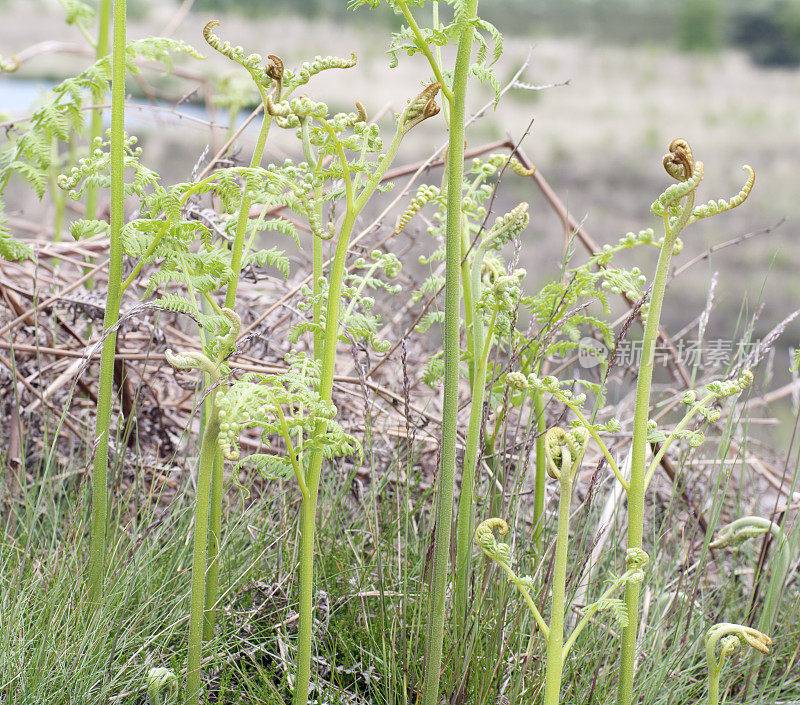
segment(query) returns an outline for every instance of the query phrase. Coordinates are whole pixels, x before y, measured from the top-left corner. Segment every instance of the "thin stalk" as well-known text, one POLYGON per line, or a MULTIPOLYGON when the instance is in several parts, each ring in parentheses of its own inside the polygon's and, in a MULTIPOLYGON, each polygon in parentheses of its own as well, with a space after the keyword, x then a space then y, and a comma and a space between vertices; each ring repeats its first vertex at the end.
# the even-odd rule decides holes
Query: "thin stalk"
POLYGON ((467 82, 473 38, 473 23, 477 8, 477 0, 468 0, 464 5, 453 77, 452 91, 442 89, 450 104, 450 125, 447 173, 448 180, 446 230, 445 316, 444 329, 444 395, 434 554, 431 583, 431 600, 428 618, 427 643, 422 703, 426 705, 438 705, 445 616, 445 602, 452 521, 456 451, 460 340, 461 193, 463 175, 465 106, 467 82))
POLYGON ((719 686, 721 670, 721 666, 720 668, 713 668, 709 671, 708 686, 708 705, 719 705, 719 686))
MULTIPOLYGON (((319 391, 320 397, 327 401, 331 400, 335 367, 336 351, 339 335, 339 318, 344 271, 351 237, 359 213, 364 207, 396 155, 402 136, 399 129, 373 175, 367 182, 357 198, 353 192, 345 156, 341 147, 338 151, 345 178, 347 208, 340 230, 330 272, 324 334, 320 358, 322 363, 319 391)), ((313 620, 313 608, 315 525, 318 492, 323 459, 322 450, 317 450, 311 455, 305 479, 307 490, 301 501, 299 616, 296 669, 293 699, 294 705, 307 705, 310 679, 311 643, 313 620)), ((315 433, 320 434, 325 430, 325 421, 319 421, 315 433)))
MULTIPOLYGON (((109 28, 112 4, 112 0, 101 0, 99 9, 97 38, 95 46, 95 57, 96 61, 103 59, 108 53, 109 28)), ((86 188, 85 218, 90 220, 96 217, 98 197, 98 189, 93 184, 86 188)), ((102 121, 103 117, 102 110, 98 108, 92 111, 90 126, 90 148, 96 139, 102 137, 102 121)), ((92 98, 95 105, 101 105, 105 99, 101 91, 94 91, 92 98)))
MULTIPOLYGON (((475 354, 480 356, 475 366, 470 414, 462 474, 462 480, 457 509, 456 540, 456 555, 455 602, 457 633, 457 642, 462 643, 466 634, 468 590, 474 528, 474 490, 481 428, 482 426, 488 358, 492 343, 497 315, 497 308, 492 313, 485 342, 483 332, 483 323, 477 315, 474 322, 474 342, 473 347, 475 354)), ((480 268, 482 258, 476 258, 475 266, 480 268)))
POLYGON ((122 293, 123 255, 121 235, 124 218, 124 133, 126 0, 115 0, 113 34, 110 169, 110 209, 108 287, 103 327, 104 337, 102 349, 95 433, 95 451, 92 479, 92 527, 89 570, 90 601, 96 605, 102 599, 106 544, 108 492, 107 485, 109 444, 116 341, 116 330, 122 293))
POLYGON ((197 482, 197 490, 194 529, 194 540, 187 666, 185 701, 186 705, 198 705, 200 701, 201 685, 201 666, 202 648, 205 617, 205 600, 206 590, 205 577, 207 556, 211 484, 214 471, 214 461, 218 451, 219 422, 217 409, 212 400, 210 411, 201 446, 197 482))
POLYGON ((563 639, 565 596, 569 531, 569 518, 572 484, 569 469, 563 468, 562 475, 559 502, 558 528, 552 587, 552 602, 549 629, 547 637, 546 668, 544 698, 544 705, 558 705, 563 666, 563 639))
MULTIPOLYGON (((660 251, 643 338, 642 353, 638 377, 634 415, 630 481, 627 488, 628 528, 627 541, 628 549, 642 549, 646 481, 647 427, 649 418, 650 396, 659 323, 671 260, 678 231, 671 231, 665 219, 665 237, 660 251)), ((625 586, 625 600, 629 624, 623 630, 621 646, 621 659, 617 701, 618 705, 629 705, 632 701, 638 627, 639 581, 630 581, 625 586)), ((689 213, 693 204, 690 197, 689 213)))
MULTIPOLYGON (((215 454, 211 485, 210 532, 208 536, 208 555, 209 563, 205 577, 205 614, 203 638, 207 640, 213 636, 219 588, 219 573, 220 563, 219 550, 222 522, 222 508, 224 489, 223 459, 219 449, 215 454)), ((235 309, 238 281, 242 263, 249 212, 252 200, 245 189, 242 197, 232 249, 231 265, 232 276, 226 292, 225 307, 235 309)), ((272 123, 272 116, 264 111, 261 127, 255 148, 250 161, 250 167, 255 168, 261 163, 270 127, 272 123)), ((266 104, 266 93, 262 90, 262 101, 266 104)))
MULTIPOLYGON (((245 189, 242 197, 232 249, 231 267, 233 274, 226 292, 225 307, 233 310, 235 305, 239 275, 241 268, 246 230, 252 200, 245 189)), ((265 109, 256 146, 250 161, 250 168, 259 167, 263 155, 270 127, 272 123, 272 117, 265 109)), ((266 95, 262 90, 262 100, 266 105, 266 95)))
POLYGON ((537 436, 535 441, 536 455, 533 519, 534 532, 533 541, 537 554, 541 552, 544 523, 544 507, 546 472, 545 443, 544 436, 546 429, 546 419, 544 413, 543 393, 539 390, 535 390, 533 401, 537 436))
MULTIPOLYGON (((322 239, 313 236, 312 245, 312 292, 314 299, 312 315, 315 326, 314 331, 314 358, 320 360, 322 355, 323 339, 324 334, 321 328, 321 319, 322 303, 320 299, 320 280, 323 270, 324 257, 322 239)), ((317 172, 320 166, 319 160, 310 140, 308 125, 309 119, 305 118, 301 120, 301 138, 304 155, 308 164, 317 172)), ((321 201, 321 188, 316 181, 314 187, 315 205, 317 216, 321 223, 322 209, 318 205, 321 201)))
MULTIPOLYGON (((301 509, 300 563, 300 584, 298 642, 295 683, 293 705, 307 705, 310 678, 311 640, 313 621, 313 608, 315 521, 319 483, 323 458, 322 453, 318 451, 312 455, 306 476, 307 496, 302 496, 301 509)), ((355 222, 355 214, 350 205, 346 214, 339 237, 330 276, 330 283, 323 350, 323 363, 320 384, 320 396, 326 400, 331 398, 336 347, 339 329, 338 323, 342 281, 349 241, 355 222)), ((325 421, 318 423, 318 432, 323 433, 325 421)))
MULTIPOLYGON (((221 450, 217 447, 213 462, 211 485, 209 529, 208 536, 208 549, 209 563, 205 578, 205 587, 203 640, 207 641, 213 638, 219 587, 219 570, 220 564, 219 551, 222 526, 222 512, 224 480, 224 461, 221 450)), ((209 432, 207 423, 203 433, 209 432)))

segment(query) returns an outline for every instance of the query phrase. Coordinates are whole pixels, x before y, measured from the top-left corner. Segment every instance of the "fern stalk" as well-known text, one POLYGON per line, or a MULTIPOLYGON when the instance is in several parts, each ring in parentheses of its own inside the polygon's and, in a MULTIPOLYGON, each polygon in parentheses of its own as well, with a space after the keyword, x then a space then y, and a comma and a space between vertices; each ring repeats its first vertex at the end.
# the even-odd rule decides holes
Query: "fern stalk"
POLYGON ((477 0, 466 0, 463 4, 455 66, 451 92, 445 94, 450 108, 449 145, 447 171, 448 186, 447 199, 444 346, 444 395, 434 554, 431 584, 431 600, 428 618, 427 643, 423 692, 423 705, 434 705, 438 704, 445 616, 445 596, 447 583, 453 508, 456 448, 460 340, 461 193, 463 173, 465 107, 467 83, 474 28, 472 23, 477 11, 477 0))
MULTIPOLYGON (((96 61, 103 59, 108 53, 109 28, 112 5, 112 0, 101 0, 98 21, 98 30, 95 51, 96 61)), ((98 192, 96 186, 92 185, 86 188, 85 218, 89 220, 95 219, 97 210, 98 192)), ((94 144, 95 140, 102 137, 102 125, 103 115, 102 110, 98 108, 92 112, 90 127, 90 145, 94 144)), ((98 91, 91 96, 97 106, 103 101, 104 95, 98 91)))
MULTIPOLYGON (((217 449, 214 456, 212 477, 210 507, 210 522, 208 538, 208 557, 209 563, 205 579, 205 610, 203 639, 207 640, 213 637, 219 588, 219 570, 220 564, 219 549, 222 526, 222 508, 224 489, 223 459, 221 452, 217 449)), ((232 276, 226 291, 225 307, 233 310, 235 306, 238 282, 241 269, 247 224, 252 200, 245 187, 242 198, 232 250, 231 268, 232 276)), ((273 119, 265 109, 256 146, 251 158, 250 167, 254 168, 260 165, 265 148, 266 142, 273 119)), ((261 89, 262 99, 266 105, 266 93, 261 89)))
POLYGON ((569 517, 572 486, 571 473, 566 471, 561 472, 557 536, 552 588, 551 615, 547 637, 545 685, 544 696, 544 705, 558 705, 562 676, 564 649, 563 640, 567 555, 569 536, 569 517))
MULTIPOLYGON (((353 190, 343 151, 339 150, 339 159, 345 172, 345 185, 347 197, 347 208, 339 233, 329 276, 328 296, 321 356, 322 366, 319 389, 320 397, 327 402, 331 401, 335 368, 336 350, 340 332, 339 325, 342 288, 346 262, 350 241, 357 218, 395 157, 402 135, 399 129, 378 167, 357 198, 353 195, 353 190)), ((296 668, 293 701, 294 705, 307 705, 310 681, 311 645, 313 614, 315 526, 318 493, 323 459, 323 449, 318 449, 311 456, 305 478, 306 491, 301 494, 299 616, 296 668)), ((317 423, 316 434, 322 434, 325 429, 325 420, 317 423)))
POLYGON ((121 235, 124 218, 124 112, 125 88, 126 0, 115 0, 113 28, 110 170, 110 221, 109 236, 110 242, 108 287, 103 327, 104 335, 102 350, 95 433, 95 450, 92 479, 92 525, 89 572, 90 601, 96 604, 102 599, 106 542, 108 491, 107 487, 109 438, 110 432, 116 339, 116 331, 122 294, 123 254, 121 235))
MULTIPOLYGON (((642 549, 647 465, 647 439, 651 388, 655 354, 661 311, 671 262, 679 228, 670 228, 669 219, 665 218, 665 237, 660 250, 644 332, 634 411, 631 469, 631 475, 627 492, 628 522, 627 549, 642 549)), ((639 582, 627 582, 624 595, 629 623, 623 630, 617 705, 628 705, 632 702, 638 628, 638 610, 640 591, 639 582)), ((693 193, 689 198, 689 205, 683 208, 690 213, 694 202, 693 193)))
POLYGON ((546 429, 546 421, 544 409, 543 393, 538 389, 533 392, 533 401, 536 426, 536 434, 535 446, 536 450, 533 519, 534 530, 533 535, 534 548, 538 554, 542 549, 542 537, 544 525, 544 507, 546 472, 546 463, 544 447, 544 436, 546 429))
MULTIPOLYGON (((488 360, 492 344, 498 309, 494 310, 485 336, 481 314, 472 309, 472 334, 473 366, 470 414, 462 474, 461 489, 457 505, 455 601, 457 632, 457 642, 462 644, 467 630, 467 612, 468 592, 474 525, 474 492, 480 434, 482 427, 488 360)), ((465 293, 469 291, 469 299, 465 294, 465 307, 480 299, 481 273, 486 248, 479 247, 474 259, 468 281, 462 287, 465 293)))
POLYGON ((219 422, 217 409, 212 401, 209 405, 210 411, 207 423, 203 434, 197 480, 197 490, 194 526, 194 538, 192 578, 185 700, 186 705, 198 705, 200 701, 201 685, 201 661, 205 614, 205 575, 207 562, 210 498, 215 459, 218 449, 219 422))

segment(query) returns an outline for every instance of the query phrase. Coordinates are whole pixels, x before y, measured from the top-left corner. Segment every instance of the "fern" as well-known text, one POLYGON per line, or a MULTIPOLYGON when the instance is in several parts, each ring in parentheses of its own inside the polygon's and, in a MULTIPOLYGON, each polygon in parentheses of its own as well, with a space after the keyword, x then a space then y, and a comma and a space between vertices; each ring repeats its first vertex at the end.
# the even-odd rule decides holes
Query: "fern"
POLYGON ((33 256, 31 248, 25 244, 14 239, 6 224, 7 218, 3 201, 0 198, 0 257, 7 260, 19 260, 28 258, 33 256))

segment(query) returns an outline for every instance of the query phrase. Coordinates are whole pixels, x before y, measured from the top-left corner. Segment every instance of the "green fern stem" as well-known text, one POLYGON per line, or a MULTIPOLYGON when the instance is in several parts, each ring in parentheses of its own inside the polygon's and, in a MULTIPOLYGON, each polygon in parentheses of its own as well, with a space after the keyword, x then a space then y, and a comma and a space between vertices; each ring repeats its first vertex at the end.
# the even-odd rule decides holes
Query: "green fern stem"
POLYGON ((551 615, 547 637, 545 687, 544 694, 544 705, 558 705, 562 676, 564 652, 563 635, 568 544, 569 538, 569 518, 572 488, 571 471, 564 469, 561 476, 556 551, 553 574, 551 615))
MULTIPOLYGON (((647 465, 647 439, 651 388, 656 346, 661 312, 671 260, 679 231, 670 229, 667 218, 665 220, 665 236, 660 250, 644 332, 640 365, 638 377, 634 415, 630 481, 627 490, 628 524, 627 545, 629 549, 642 549, 647 465)), ((640 592, 639 581, 626 583, 624 596, 628 617, 628 624, 623 631, 617 705, 629 705, 632 701, 638 627, 638 611, 640 592)), ((694 200, 692 196, 686 209, 690 214, 694 200)))
MULTIPOLYGON (((219 588, 219 574, 220 564, 219 547, 222 525, 222 508, 224 488, 223 459, 221 453, 217 452, 214 462, 211 487, 210 530, 208 537, 208 557, 209 563, 205 577, 205 605, 204 640, 213 637, 219 588)), ((232 249, 231 265, 232 275, 226 291, 225 307, 233 310, 235 306, 239 276, 241 269, 249 212, 252 201, 246 189, 242 197, 232 249)), ((255 148, 250 161, 250 168, 260 166, 273 117, 265 110, 263 114, 261 127, 255 148)), ((266 105, 266 92, 260 88, 262 100, 266 105)))
POLYGON ((51 162, 48 179, 50 192, 54 207, 53 230, 53 242, 60 242, 63 228, 66 198, 66 192, 59 188, 57 184, 56 179, 60 170, 59 163, 60 159, 58 142, 54 142, 51 148, 51 162))
MULTIPOLYGON (((403 134, 398 130, 393 140, 374 173, 358 196, 354 196, 343 150, 339 149, 339 157, 344 171, 347 197, 347 208, 340 230, 329 276, 328 297, 321 357, 322 361, 319 394, 324 401, 331 401, 335 368, 336 350, 339 337, 339 320, 343 279, 350 241, 358 215, 364 207, 396 155, 403 134)), ((300 547, 299 618, 296 669, 293 699, 294 705, 307 705, 310 679, 311 647, 313 620, 313 610, 315 523, 320 476, 324 458, 321 448, 311 455, 305 480, 307 489, 301 500, 300 547)), ((322 434, 325 429, 325 421, 319 421, 315 433, 322 434)))
MULTIPOLYGON (((207 641, 213 638, 219 589, 220 545, 222 526, 222 512, 224 481, 224 461, 221 451, 218 447, 213 462, 211 487, 209 528, 208 537, 208 548, 209 564, 206 574, 204 607, 204 617, 203 640, 207 641)), ((208 425, 203 432, 208 432, 208 425)))
MULTIPOLYGON (((321 360, 324 337, 324 333, 321 327, 321 318, 322 306, 320 284, 324 264, 323 241, 318 237, 313 237, 312 246, 312 292, 314 301, 312 312, 314 326, 314 355, 316 360, 321 360)), ((301 139, 304 155, 308 164, 314 168, 315 172, 319 169, 320 163, 310 140, 308 125, 309 119, 304 117, 301 121, 301 139)), ((314 206, 317 210, 316 216, 320 222, 322 217, 321 206, 322 193, 319 185, 315 180, 314 191, 314 206)))
POLYGON ((445 617, 445 606, 452 521, 456 454, 460 341, 460 280, 461 240, 461 193, 463 174, 466 94, 474 27, 472 23, 477 11, 477 0, 468 0, 464 3, 451 91, 441 88, 450 105, 449 145, 447 171, 448 185, 447 193, 444 349, 444 372, 442 429, 434 553, 431 583, 431 599, 428 618, 427 643, 422 702, 426 705, 438 705, 445 617))
POLYGON ((116 331, 122 294, 123 254, 121 234, 124 221, 124 119, 125 84, 126 0, 116 0, 114 4, 110 168, 110 242, 108 287, 103 327, 104 337, 102 349, 95 433, 95 450, 92 479, 92 524, 89 571, 90 601, 96 605, 102 599, 106 545, 108 493, 107 485, 110 432, 116 339, 116 331))
POLYGON ((458 643, 462 643, 467 631, 468 597, 474 528, 474 508, 475 480, 478 458, 478 449, 482 424, 488 362, 498 311, 494 308, 484 343, 483 336, 483 323, 476 317, 474 328, 474 349, 480 356, 474 374, 470 414, 462 474, 462 480, 457 509, 456 551, 455 605, 458 643))
MULTIPOLYGON (((245 189, 242 197, 232 249, 231 268, 233 273, 226 292, 225 307, 233 310, 235 305, 237 292, 238 280, 241 269, 246 231, 252 200, 245 189)), ((255 168, 260 165, 265 148, 266 142, 273 119, 267 110, 264 110, 261 127, 255 148, 250 161, 250 167, 255 168)), ((262 101, 266 106, 267 96, 265 90, 260 89, 262 101)), ((280 101, 280 94, 274 98, 280 101)))
MULTIPOLYGON (((108 53, 109 28, 112 5, 112 0, 101 0, 98 21, 98 30, 95 48, 95 56, 97 61, 103 59, 108 53)), ((96 186, 91 185, 86 188, 85 219, 90 220, 95 219, 97 210, 98 190, 96 186)), ((98 108, 92 112, 90 127, 90 145, 94 143, 96 139, 102 137, 102 125, 103 115, 102 110, 98 108)), ((101 104, 105 96, 99 91, 95 91, 91 97, 96 105, 101 104)))
POLYGON ((535 442, 536 453, 535 464, 535 475, 533 521, 534 528, 533 539, 534 547, 537 553, 541 553, 542 547, 542 539, 544 524, 544 508, 546 473, 546 465, 544 435, 546 431, 546 420, 544 412, 544 404, 543 395, 540 390, 534 390, 533 401, 537 436, 535 442))
MULTIPOLYGON (((466 253, 462 250, 462 288, 465 300, 465 310, 472 309, 472 314, 466 322, 468 335, 471 339, 472 361, 470 414, 462 474, 461 490, 458 498, 456 533, 456 561, 455 600, 457 635, 457 642, 462 644, 467 630, 467 599, 471 565, 472 543, 474 531, 474 488, 484 404, 488 359, 493 339, 498 310, 494 308, 486 336, 480 314, 474 308, 474 303, 480 298, 481 286, 481 274, 486 247, 478 247, 471 268, 465 268, 466 253)), ((462 222, 462 248, 464 243, 462 222)))
POLYGON ((469 364, 469 374, 470 386, 474 381, 476 356, 480 354, 475 348, 475 321, 477 317, 475 309, 475 301, 479 295, 479 291, 474 291, 472 284, 472 273, 468 259, 470 244, 463 220, 462 219, 461 232, 461 270, 462 294, 464 301, 464 311, 465 327, 467 338, 467 348, 469 364))
MULTIPOLYGON (((311 635, 313 623, 313 595, 314 577, 313 566, 315 535, 315 522, 318 492, 323 456, 320 450, 312 455, 306 477, 307 495, 302 497, 301 512, 299 623, 298 632, 298 650, 293 701, 294 705, 306 705, 310 681, 311 635)), ((323 352, 323 363, 320 384, 320 396, 326 401, 331 399, 336 350, 339 332, 339 314, 341 291, 347 252, 356 216, 351 204, 342 225, 331 270, 323 352)), ((319 422, 316 432, 320 434, 324 432, 324 422, 319 422)))
POLYGON ((206 426, 204 430, 198 467, 196 504, 194 527, 194 539, 190 609, 190 619, 185 700, 186 705, 198 705, 200 701, 201 687, 201 664, 205 614, 206 581, 205 576, 207 564, 210 498, 215 458, 218 452, 219 421, 217 409, 212 400, 206 426))

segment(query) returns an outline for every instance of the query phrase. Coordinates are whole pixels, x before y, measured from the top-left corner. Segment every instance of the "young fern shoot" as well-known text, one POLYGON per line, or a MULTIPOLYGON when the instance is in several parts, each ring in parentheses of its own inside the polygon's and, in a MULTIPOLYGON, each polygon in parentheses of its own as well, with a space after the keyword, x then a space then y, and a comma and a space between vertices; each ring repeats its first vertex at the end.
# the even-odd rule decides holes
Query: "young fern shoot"
MULTIPOLYGON (((703 162, 695 161, 690 145, 684 139, 674 139, 663 159, 664 168, 678 183, 669 187, 650 207, 653 214, 662 219, 665 233, 661 246, 646 317, 642 346, 642 355, 637 379, 633 426, 631 477, 629 485, 626 489, 628 513, 628 550, 642 550, 644 522, 644 504, 648 475, 646 461, 649 432, 650 395, 661 312, 672 256, 680 246, 679 236, 685 227, 696 221, 731 209, 743 203, 753 187, 754 175, 752 168, 745 166, 748 178, 742 190, 729 201, 712 201, 696 207, 696 191, 703 178, 704 170, 703 162)), ((629 625, 623 630, 621 659, 617 699, 618 705, 631 705, 636 657, 636 644, 638 629, 639 583, 632 583, 626 586, 625 597, 629 625)))
POLYGON ((708 669, 708 705, 719 705, 719 688, 722 669, 728 657, 738 651, 743 642, 759 653, 769 654, 769 647, 772 643, 772 638, 756 629, 742 625, 727 623, 719 623, 710 628, 706 635, 705 650, 708 669))
POLYGON ((485 555, 497 563, 521 592, 537 626, 546 641, 546 663, 543 705, 559 705, 564 660, 578 637, 599 611, 610 611, 621 625, 625 625, 626 615, 623 602, 614 596, 628 583, 641 581, 644 576, 643 569, 649 557, 641 551, 629 553, 625 574, 610 577, 606 588, 595 602, 586 607, 582 618, 565 640, 564 635, 564 617, 566 609, 566 582, 569 533, 569 516, 573 486, 590 436, 585 428, 577 427, 567 430, 556 427, 549 429, 545 438, 546 467, 548 475, 559 482, 560 487, 555 555, 553 561, 553 576, 550 617, 548 625, 530 595, 535 582, 529 577, 520 577, 513 571, 511 547, 506 544, 498 542, 494 535, 495 530, 502 536, 510 529, 504 520, 495 518, 482 522, 475 531, 475 542, 485 555))

